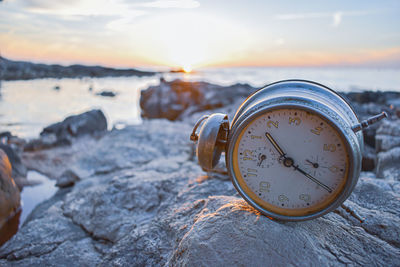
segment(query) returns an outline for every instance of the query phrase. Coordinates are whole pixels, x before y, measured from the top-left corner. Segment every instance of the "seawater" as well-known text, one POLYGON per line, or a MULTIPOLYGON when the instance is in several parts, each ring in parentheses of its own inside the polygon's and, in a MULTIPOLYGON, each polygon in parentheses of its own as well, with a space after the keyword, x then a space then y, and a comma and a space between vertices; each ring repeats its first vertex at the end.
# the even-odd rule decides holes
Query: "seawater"
POLYGON ((400 69, 352 68, 289 68, 238 67, 234 68, 211 68, 199 70, 191 74, 173 73, 163 73, 148 77, 121 77, 61 79, 41 79, 22 81, 1 81, 0 86, 0 131, 10 131, 15 135, 29 139, 37 137, 43 128, 49 124, 61 121, 67 116, 80 113, 95 108, 101 108, 107 117, 110 129, 113 125, 136 124, 141 123, 139 102, 140 92, 150 86, 158 84, 161 76, 167 80, 180 79, 190 81, 205 81, 222 85, 229 85, 237 83, 247 83, 255 87, 261 87, 272 82, 288 79, 303 79, 312 80, 326 85, 335 90, 344 92, 369 90, 376 91, 400 91, 400 69), (96 94, 103 91, 112 91, 116 93, 116 97, 103 97, 96 94))

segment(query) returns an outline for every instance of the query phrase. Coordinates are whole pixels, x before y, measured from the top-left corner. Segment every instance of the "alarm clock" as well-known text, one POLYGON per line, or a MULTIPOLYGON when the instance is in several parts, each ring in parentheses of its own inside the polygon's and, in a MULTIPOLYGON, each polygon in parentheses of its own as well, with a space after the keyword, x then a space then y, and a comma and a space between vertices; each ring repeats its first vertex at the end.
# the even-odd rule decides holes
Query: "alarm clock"
POLYGON ((220 160, 220 156, 224 151, 227 170, 233 184, 245 201, 266 216, 282 221, 300 221, 316 218, 336 209, 349 197, 357 182, 361 169, 363 145, 363 135, 361 130, 371 124, 387 116, 385 112, 360 123, 354 111, 346 100, 330 88, 315 82, 303 80, 286 80, 270 84, 253 93, 241 104, 231 122, 226 114, 217 113, 200 118, 193 129, 191 140, 197 142, 196 154, 200 165, 205 171, 212 171, 220 160), (198 134, 196 130, 201 126, 198 134))

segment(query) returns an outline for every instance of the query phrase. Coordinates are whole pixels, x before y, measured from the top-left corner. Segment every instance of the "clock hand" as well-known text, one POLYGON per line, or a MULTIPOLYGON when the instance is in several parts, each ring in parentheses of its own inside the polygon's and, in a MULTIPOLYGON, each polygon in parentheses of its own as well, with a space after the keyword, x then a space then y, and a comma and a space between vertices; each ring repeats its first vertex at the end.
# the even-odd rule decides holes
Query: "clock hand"
POLYGON ((319 164, 318 163, 314 163, 307 159, 306 158, 306 162, 310 163, 314 168, 318 168, 319 166, 319 164))
POLYGON ((270 134, 271 133, 266 132, 265 135, 267 138, 278 152, 280 155, 280 159, 278 160, 282 160, 283 157, 283 164, 285 167, 289 167, 293 166, 294 162, 295 161, 291 158, 286 156, 286 155, 283 151, 279 146, 277 143, 270 134))
POLYGON ((330 193, 332 192, 332 189, 327 186, 324 184, 298 167, 298 165, 294 165, 294 161, 292 158, 288 157, 286 157, 286 155, 273 138, 267 131, 265 134, 267 138, 278 152, 280 154, 281 158, 284 158, 283 163, 285 167, 294 167, 294 169, 298 171, 317 184, 326 190, 330 193))
POLYGON ((261 166, 262 162, 266 159, 266 155, 262 154, 264 155, 260 155, 259 158, 260 160, 258 164, 257 165, 257 166, 261 166))
POLYGON ((265 135, 267 138, 271 143, 280 155, 280 156, 285 158, 285 154, 286 155, 276 142, 270 134, 271 133, 266 132, 265 135))
POLYGON ((293 165, 294 169, 298 171, 317 184, 326 190, 330 193, 332 192, 332 189, 315 178, 298 167, 298 165, 293 165))

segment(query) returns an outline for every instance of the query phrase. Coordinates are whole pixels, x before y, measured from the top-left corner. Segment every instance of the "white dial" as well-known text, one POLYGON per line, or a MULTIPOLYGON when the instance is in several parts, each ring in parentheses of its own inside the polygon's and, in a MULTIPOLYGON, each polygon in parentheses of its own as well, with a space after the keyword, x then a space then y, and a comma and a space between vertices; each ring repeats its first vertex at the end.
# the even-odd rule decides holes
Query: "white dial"
POLYGON ((255 118, 244 128, 238 137, 234 146, 233 163, 236 180, 244 192, 260 206, 275 213, 290 216, 302 216, 314 213, 327 207, 342 191, 348 176, 349 162, 347 148, 340 133, 325 119, 317 114, 300 108, 284 108, 271 110, 255 118))

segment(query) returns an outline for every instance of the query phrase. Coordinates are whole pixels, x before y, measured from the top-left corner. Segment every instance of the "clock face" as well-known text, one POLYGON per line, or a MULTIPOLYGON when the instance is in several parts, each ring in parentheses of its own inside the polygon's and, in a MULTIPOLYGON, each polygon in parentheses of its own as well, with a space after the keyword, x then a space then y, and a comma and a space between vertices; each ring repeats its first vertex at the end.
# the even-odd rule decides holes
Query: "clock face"
POLYGON ((286 216, 306 216, 322 210, 334 201, 341 193, 347 180, 349 169, 349 158, 346 144, 342 136, 329 121, 313 112, 298 108, 280 108, 267 111, 249 122, 240 133, 234 145, 232 163, 234 174, 237 184, 247 196, 260 206, 270 212, 286 216))

